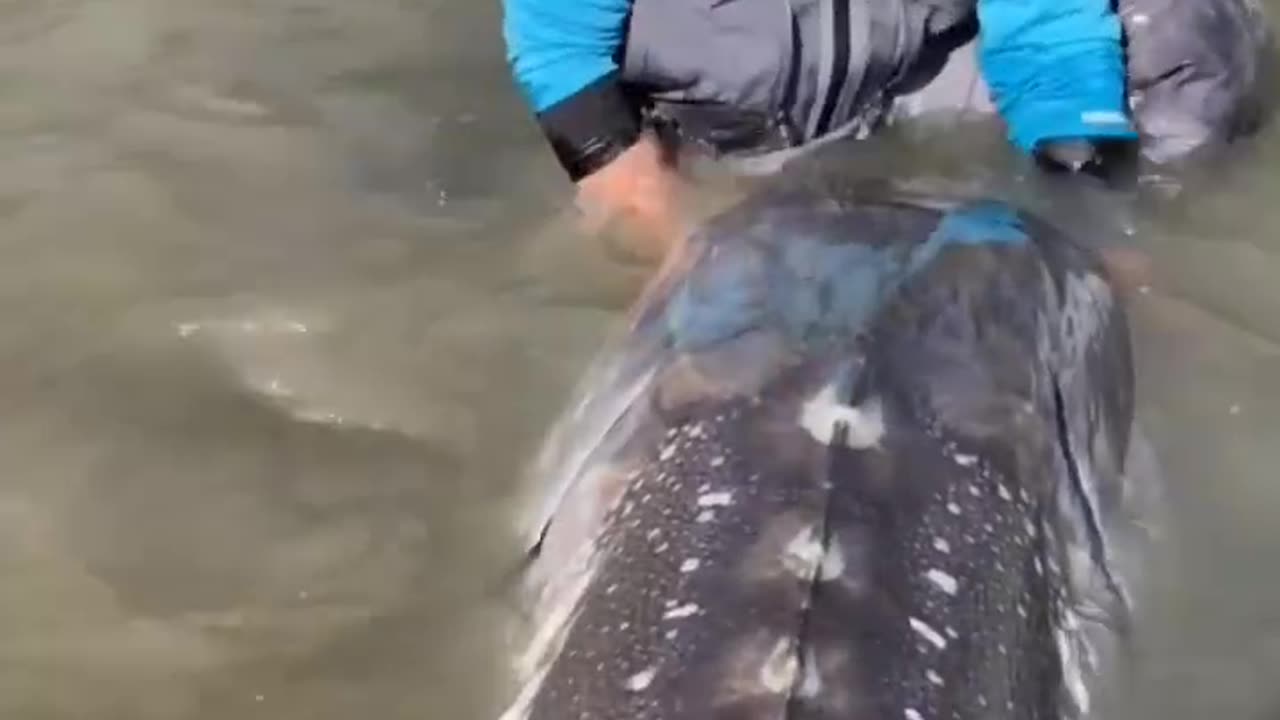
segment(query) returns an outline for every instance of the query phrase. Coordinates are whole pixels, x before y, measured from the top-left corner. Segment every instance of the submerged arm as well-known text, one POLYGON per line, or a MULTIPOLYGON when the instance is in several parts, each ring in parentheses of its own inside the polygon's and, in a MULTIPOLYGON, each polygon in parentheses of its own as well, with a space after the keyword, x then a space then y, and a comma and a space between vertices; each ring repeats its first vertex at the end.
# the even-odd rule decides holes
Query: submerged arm
POLYGON ((639 116, 627 99, 619 83, 617 55, 622 46, 631 0, 504 0, 504 31, 508 61, 517 84, 570 178, 576 180, 602 167, 636 142, 640 129, 639 116))
POLYGON ((619 220, 640 244, 638 254, 662 258, 683 234, 675 199, 677 182, 674 169, 668 166, 655 139, 642 135, 639 112, 621 85, 618 59, 624 40, 632 0, 504 0, 504 33, 511 72, 562 167, 578 187, 578 203, 588 216, 588 224, 597 228, 619 220))

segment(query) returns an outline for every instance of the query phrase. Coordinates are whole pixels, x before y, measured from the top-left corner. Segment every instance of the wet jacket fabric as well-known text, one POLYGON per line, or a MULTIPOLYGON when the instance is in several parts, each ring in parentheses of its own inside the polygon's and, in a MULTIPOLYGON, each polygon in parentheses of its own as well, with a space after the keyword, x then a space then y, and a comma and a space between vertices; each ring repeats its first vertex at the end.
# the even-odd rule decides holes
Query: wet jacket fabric
MULTIPOLYGON (((641 131, 641 106, 659 107, 713 121, 703 136, 735 135, 739 144, 775 142, 793 147, 858 126, 871 129, 895 93, 905 91, 932 48, 946 45, 976 15, 980 25, 979 65, 1014 145, 1029 151, 1042 140, 1075 137, 1133 137, 1126 99, 1121 34, 1135 35, 1135 9, 1156 8, 1147 21, 1164 29, 1130 60, 1130 75, 1158 89, 1159 109, 1148 117, 1172 117, 1172 108, 1205 94, 1204 82, 1229 88, 1212 100, 1231 111, 1239 102, 1238 73, 1248 69, 1239 23, 1222 22, 1253 6, 1253 0, 1123 0, 1124 25, 1107 0, 723 0, 505 0, 504 31, 513 76, 565 169, 574 180, 605 164, 632 143, 641 131), (1168 74, 1181 67, 1186 83, 1170 88, 1168 74), (1216 19, 1219 28, 1210 32, 1201 26, 1216 19)), ((1200 108, 1182 108, 1183 124, 1214 125, 1237 113, 1224 111, 1210 117, 1200 108)))
POLYGON ((981 0, 978 4, 980 31, 979 63, 997 108, 1008 126, 1011 142, 1028 153, 1044 140, 1082 138, 1136 138, 1126 110, 1124 57, 1121 50, 1122 28, 1120 19, 1111 7, 1111 0, 1054 0, 1030 2, 1026 0, 981 0))

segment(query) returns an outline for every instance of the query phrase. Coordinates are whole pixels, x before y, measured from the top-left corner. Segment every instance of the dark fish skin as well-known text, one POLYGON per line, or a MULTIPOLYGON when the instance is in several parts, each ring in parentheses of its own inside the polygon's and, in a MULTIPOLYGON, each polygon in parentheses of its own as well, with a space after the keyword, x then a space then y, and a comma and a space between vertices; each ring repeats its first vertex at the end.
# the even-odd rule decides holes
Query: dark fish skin
MULTIPOLYGON (((1132 602, 1126 564, 1144 538, 1135 522, 1135 479, 1126 474, 1134 417, 1134 376, 1125 316, 1093 256, 1057 230, 999 203, 849 196, 806 190, 763 195, 712 223, 697 240, 697 262, 651 306, 615 354, 650 373, 623 413, 605 414, 610 430, 584 455, 545 528, 535 565, 538 631, 520 695, 504 718, 538 720, 1034 720, 1084 717, 1128 627, 1132 602)), ((599 399, 625 385, 618 376, 589 390, 599 399)), ((601 418, 587 411, 562 436, 601 418)))

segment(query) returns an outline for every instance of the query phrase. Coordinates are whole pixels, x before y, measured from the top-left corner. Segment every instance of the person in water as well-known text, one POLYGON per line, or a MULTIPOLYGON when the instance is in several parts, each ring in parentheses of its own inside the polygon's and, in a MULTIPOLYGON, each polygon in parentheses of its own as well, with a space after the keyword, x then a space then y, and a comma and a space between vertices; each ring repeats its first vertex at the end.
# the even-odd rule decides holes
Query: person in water
POLYGON ((511 73, 564 171, 576 185, 579 207, 592 218, 621 221, 657 247, 659 257, 684 233, 675 200, 679 182, 674 156, 659 135, 732 159, 786 157, 835 139, 874 131, 904 99, 956 108, 990 102, 1006 124, 1010 141, 1023 152, 1076 170, 1098 160, 1098 145, 1138 139, 1127 107, 1121 21, 1107 0, 561 0, 504 0, 503 30, 511 73), (972 68, 969 77, 949 70, 958 57, 972 68), (975 82, 986 87, 975 98, 975 82))

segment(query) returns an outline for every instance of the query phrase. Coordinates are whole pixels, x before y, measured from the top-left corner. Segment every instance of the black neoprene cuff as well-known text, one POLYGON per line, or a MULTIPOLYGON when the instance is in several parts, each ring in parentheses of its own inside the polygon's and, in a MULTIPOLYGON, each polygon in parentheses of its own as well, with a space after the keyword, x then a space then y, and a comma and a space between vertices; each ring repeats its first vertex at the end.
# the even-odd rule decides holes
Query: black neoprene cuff
POLYGON ((615 75, 611 74, 598 80, 539 114, 538 121, 559 162, 574 182, 591 174, 611 161, 637 141, 641 132, 640 112, 626 94, 615 75))

